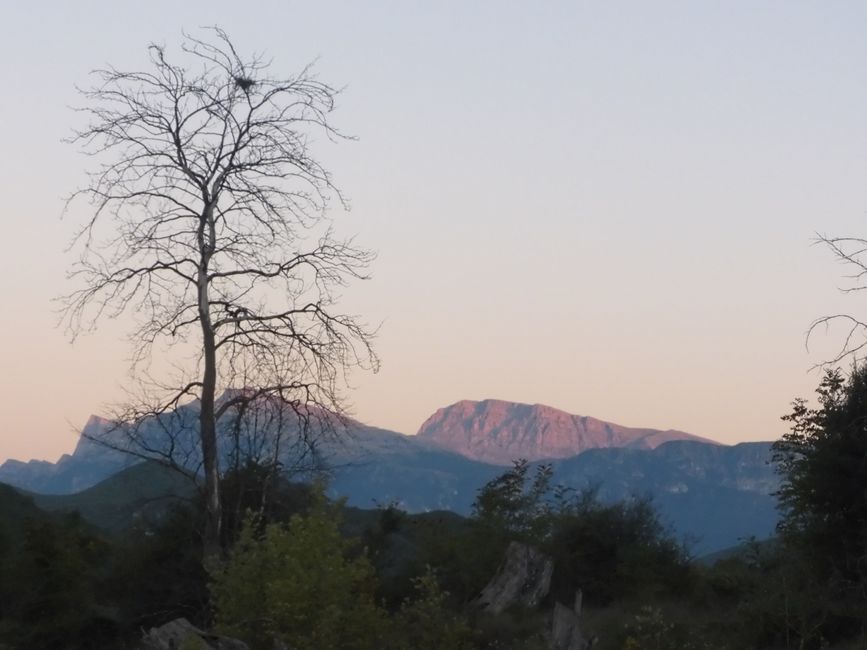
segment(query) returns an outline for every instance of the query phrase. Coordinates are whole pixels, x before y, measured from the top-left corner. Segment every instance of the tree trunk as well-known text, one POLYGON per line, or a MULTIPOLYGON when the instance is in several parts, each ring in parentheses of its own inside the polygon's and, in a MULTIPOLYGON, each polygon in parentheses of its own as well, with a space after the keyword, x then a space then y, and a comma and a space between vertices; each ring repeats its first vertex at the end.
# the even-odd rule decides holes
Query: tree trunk
POLYGON ((203 537, 203 551, 205 559, 217 557, 221 554, 221 505, 219 485, 219 464, 217 442, 215 407, 216 379, 216 352, 215 335, 210 316, 208 269, 214 245, 213 203, 208 202, 199 227, 199 248, 201 256, 197 281, 199 318, 202 330, 204 364, 200 405, 200 434, 205 480, 205 495, 206 499, 205 522, 203 537))
POLYGON ((205 558, 218 556, 221 549, 220 539, 221 505, 219 489, 219 466, 216 436, 215 399, 216 376, 214 336, 212 332, 203 331, 205 364, 202 389, 200 419, 200 432, 205 480, 206 507, 204 537, 203 536, 205 558))

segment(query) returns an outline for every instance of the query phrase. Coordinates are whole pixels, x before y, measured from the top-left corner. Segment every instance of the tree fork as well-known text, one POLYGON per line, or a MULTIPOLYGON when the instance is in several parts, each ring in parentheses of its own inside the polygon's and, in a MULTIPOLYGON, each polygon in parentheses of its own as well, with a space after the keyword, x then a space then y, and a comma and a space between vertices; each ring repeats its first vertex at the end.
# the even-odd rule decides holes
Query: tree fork
POLYGON ((101 317, 133 316, 133 372, 143 380, 143 400, 129 404, 116 419, 127 443, 107 438, 105 444, 182 469, 204 480, 206 526, 202 536, 206 557, 220 553, 221 500, 220 496, 221 418, 247 418, 250 436, 271 436, 268 462, 278 464, 288 435, 296 436, 298 445, 312 448, 307 422, 313 413, 341 413, 340 389, 346 369, 359 366, 375 370, 379 364, 371 346, 372 334, 352 316, 336 312, 337 291, 353 279, 364 279, 373 254, 334 236, 326 210, 332 196, 346 206, 328 171, 309 151, 310 133, 320 132, 332 141, 344 138, 329 122, 337 90, 315 78, 309 67, 286 79, 269 75, 270 62, 260 57, 242 59, 222 29, 214 28, 212 41, 186 35, 180 53, 187 61, 170 63, 164 47, 150 45, 151 68, 146 71, 96 70, 94 87, 81 91, 87 104, 81 111, 91 122, 70 139, 101 163, 90 170, 88 183, 69 198, 89 200, 93 210, 73 242, 81 256, 69 274, 80 286, 65 297, 65 321, 72 336, 92 328, 101 317), (194 342, 198 352, 188 368, 178 364, 179 377, 155 381, 135 363, 151 359, 156 349, 194 342), (176 414, 187 400, 197 398, 200 410, 195 434, 172 428, 189 426, 176 414), (257 430, 257 411, 282 410, 295 418, 272 418, 268 431, 257 430), (216 409, 217 395, 226 390, 237 391, 216 409), (196 436, 195 450, 181 435, 196 436))

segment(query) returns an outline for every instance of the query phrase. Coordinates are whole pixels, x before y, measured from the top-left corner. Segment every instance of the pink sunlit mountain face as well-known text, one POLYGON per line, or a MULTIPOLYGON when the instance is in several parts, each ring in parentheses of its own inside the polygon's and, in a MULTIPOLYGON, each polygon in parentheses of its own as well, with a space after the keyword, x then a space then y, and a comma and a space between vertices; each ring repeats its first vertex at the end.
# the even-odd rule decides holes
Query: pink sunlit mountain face
POLYGON ((472 459, 506 466, 516 459, 539 460, 571 457, 589 449, 614 448, 653 449, 666 442, 677 440, 690 440, 718 444, 713 441, 680 431, 625 427, 586 416, 575 415, 544 405, 533 405, 491 399, 480 401, 461 401, 438 410, 423 423, 417 434, 419 438, 472 459))

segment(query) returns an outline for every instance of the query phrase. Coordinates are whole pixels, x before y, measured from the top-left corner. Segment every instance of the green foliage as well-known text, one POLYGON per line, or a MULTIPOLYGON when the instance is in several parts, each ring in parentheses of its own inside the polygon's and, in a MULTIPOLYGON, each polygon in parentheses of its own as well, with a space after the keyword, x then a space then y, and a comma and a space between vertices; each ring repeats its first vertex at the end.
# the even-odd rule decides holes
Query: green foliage
POLYGON ((546 464, 538 465, 531 480, 529 476, 530 465, 526 459, 515 460, 512 468, 487 483, 479 492, 473 506, 473 515, 480 524, 502 531, 511 537, 538 540, 546 536, 549 521, 552 468, 546 464))
POLYGON ((829 647, 865 647, 867 588, 862 548, 867 548, 867 475, 867 371, 860 369, 849 378, 830 372, 823 380, 816 410, 799 400, 788 417, 793 430, 774 447, 783 482, 780 493, 784 514, 779 541, 749 544, 710 567, 691 564, 682 545, 673 538, 648 499, 632 498, 620 503, 602 503, 593 489, 577 493, 552 486, 550 468, 518 462, 479 491, 470 520, 450 513, 405 514, 393 502, 372 513, 327 503, 320 490, 276 480, 272 468, 250 465, 231 471, 224 481, 226 545, 233 548, 225 563, 206 572, 202 566, 200 508, 153 509, 134 518, 138 523, 124 536, 110 540, 97 536, 75 517, 57 518, 37 510, 31 501, 11 491, 0 503, 0 544, 0 644, 39 648, 124 647, 144 629, 183 616, 207 629, 214 614, 221 632, 247 640, 253 648, 272 648, 275 637, 293 648, 376 648, 403 650, 418 648, 544 648, 551 602, 571 603, 577 588, 584 592, 584 630, 599 635, 599 650, 818 649, 829 647), (551 594, 541 608, 508 610, 496 616, 475 611, 471 603, 494 574, 511 540, 532 543, 554 559, 551 594), (346 537, 361 536, 364 550, 346 537))
POLYGON ((644 606, 627 625, 625 630, 626 638, 623 644, 623 650, 710 650, 712 646, 699 639, 683 626, 672 622, 667 619, 661 609, 644 606))
POLYGON ((432 568, 427 567, 425 573, 414 579, 415 597, 404 602, 396 618, 397 634, 395 647, 404 650, 424 649, 429 650, 462 650, 471 648, 472 633, 467 621, 450 610, 447 603, 449 594, 441 589, 432 568))
POLYGON ((705 595, 706 601, 695 603, 717 613, 717 619, 707 626, 708 634, 717 640, 727 640, 732 648, 783 648, 818 649, 826 647, 825 624, 828 620, 829 583, 818 580, 799 554, 784 544, 751 542, 744 553, 721 560, 703 573, 703 587, 711 592, 705 595))
MULTIPOLYGON (((572 602, 576 590, 581 589, 588 604, 601 605, 628 595, 656 595, 681 591, 689 587, 691 579, 687 553, 666 529, 648 498, 635 498, 615 504, 603 504, 593 489, 575 493, 552 485, 552 471, 550 465, 538 465, 531 477, 530 465, 522 460, 481 488, 473 509, 477 528, 470 542, 492 554, 498 562, 508 542, 515 539, 535 544, 552 557, 556 568, 552 581, 552 596, 562 602, 572 602)), ((491 577, 496 566, 483 561, 487 578, 491 577)))
POLYGON ((441 583, 456 602, 465 603, 476 597, 494 574, 502 559, 508 544, 508 537, 493 529, 470 522, 470 524, 457 529, 437 531, 429 531, 422 543, 419 554, 419 561, 436 568, 441 583))
MULTIPOLYGON (((318 489, 308 484, 288 482, 280 473, 281 469, 279 465, 248 461, 228 471, 221 479, 220 488, 223 502, 222 515, 222 529, 224 546, 229 547, 238 536, 248 512, 256 513, 256 522, 260 529, 273 522, 287 522, 292 515, 306 512, 314 502, 314 493, 318 489)), ((199 505, 203 510, 204 504, 203 500, 199 505)))
POLYGON ((113 598, 120 608, 125 626, 133 630, 159 625, 178 617, 184 617, 198 625, 205 625, 209 616, 207 574, 202 566, 201 509, 179 504, 169 509, 156 524, 143 520, 117 541, 109 584, 113 598))
POLYGON ((191 634, 184 639, 181 644, 179 650, 209 650, 208 645, 201 637, 191 634))
POLYGON ((218 626, 223 633, 248 640, 254 648, 271 648, 274 637, 299 650, 379 647, 386 635, 386 616, 374 601, 374 574, 371 564, 363 554, 353 554, 351 544, 340 535, 338 510, 320 497, 307 516, 295 515, 287 525, 270 524, 257 538, 255 521, 246 522, 227 563, 212 570, 212 595, 218 626))
POLYGON ((550 626, 550 619, 546 612, 538 609, 522 608, 512 608, 500 614, 476 613, 472 621, 476 647, 500 650, 546 650, 550 647, 545 638, 550 626))
POLYGON ((791 413, 783 418, 792 428, 773 446, 774 458, 783 481, 778 493, 782 514, 779 530, 787 565, 798 569, 791 572, 781 571, 774 575, 786 581, 780 588, 786 612, 796 611, 797 627, 787 626, 788 634, 795 634, 806 641, 825 638, 835 641, 862 634, 867 625, 867 554, 867 421, 867 364, 854 367, 847 378, 837 369, 826 372, 817 390, 819 407, 811 409, 803 399, 795 400, 791 413))
MULTIPOLYGON (((396 536, 400 536, 406 527, 408 519, 407 513, 400 509, 396 503, 377 504, 375 520, 366 522, 361 531, 362 540, 369 553, 374 557, 383 555, 388 553, 389 547, 396 536)), ((355 509, 354 512, 361 512, 355 509)))
POLYGON ((3 604, 0 625, 0 639, 23 648, 59 649, 72 648, 101 648, 115 635, 115 625, 110 611, 100 606, 99 597, 109 545, 88 531, 77 516, 69 516, 60 521, 44 518, 29 521, 24 524, 20 548, 4 558, 0 588, 0 600, 3 604))
POLYGON ((854 368, 847 380, 837 369, 827 371, 817 391, 820 408, 810 409, 804 400, 796 400, 792 413, 782 418, 790 423, 791 429, 774 447, 774 457, 783 480, 779 494, 783 516, 780 531, 794 541, 801 541, 804 549, 811 549, 815 560, 827 563, 827 569, 840 574, 841 578, 867 585, 867 564, 864 560, 864 549, 867 538, 867 431, 867 364, 854 368))
POLYGON ((473 505, 473 515, 468 524, 457 529, 433 531, 426 539, 420 555, 423 562, 436 568, 443 586, 458 602, 466 602, 476 597, 495 573, 511 540, 518 540, 538 544, 548 536, 551 519, 551 468, 547 465, 537 466, 533 473, 527 460, 519 460, 501 475, 493 479, 480 489, 473 505))
POLYGON ((692 577, 687 555, 684 549, 666 529, 648 498, 637 498, 612 504, 602 504, 591 489, 577 495, 570 501, 563 499, 557 513, 552 515, 551 534, 543 547, 553 557, 556 569, 552 581, 552 595, 562 602, 570 602, 576 590, 582 589, 587 605, 602 605, 627 597, 648 597, 681 592, 690 588, 692 577))

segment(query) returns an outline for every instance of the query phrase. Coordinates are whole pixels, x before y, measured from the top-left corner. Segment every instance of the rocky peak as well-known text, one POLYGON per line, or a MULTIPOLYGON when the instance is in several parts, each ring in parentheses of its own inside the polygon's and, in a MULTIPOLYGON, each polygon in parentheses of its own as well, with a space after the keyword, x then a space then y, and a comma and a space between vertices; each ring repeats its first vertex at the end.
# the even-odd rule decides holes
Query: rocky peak
POLYGON ((470 458, 497 464, 508 464, 519 457, 534 460, 571 457, 588 449, 598 448, 621 447, 652 449, 665 442, 676 440, 690 440, 709 441, 681 431, 626 427, 587 416, 574 415, 542 404, 527 404, 489 399, 481 401, 464 400, 438 410, 423 423, 417 435, 423 439, 470 458))

